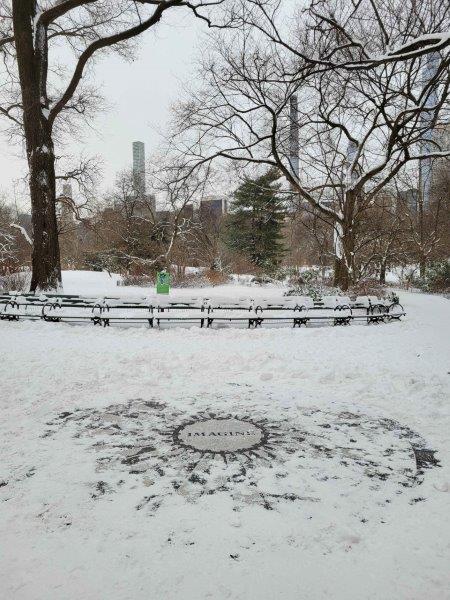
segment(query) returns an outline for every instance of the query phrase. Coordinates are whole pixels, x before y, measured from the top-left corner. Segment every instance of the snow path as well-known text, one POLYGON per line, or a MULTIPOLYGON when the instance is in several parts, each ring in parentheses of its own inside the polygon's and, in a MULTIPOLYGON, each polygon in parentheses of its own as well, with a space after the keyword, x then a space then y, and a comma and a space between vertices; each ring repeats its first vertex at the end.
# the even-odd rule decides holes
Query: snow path
MULTIPOLYGON (((181 597, 190 600, 299 600, 450 599, 450 302, 442 298, 404 293, 401 298, 409 315, 403 322, 380 326, 309 329, 226 330, 177 329, 162 331, 142 329, 109 329, 28 322, 0 324, 1 387, 0 410, 0 596, 13 600, 100 600, 170 600, 181 597), (292 485, 305 501, 279 503, 268 511, 260 503, 242 500, 246 482, 240 483, 241 503, 231 491, 199 496, 195 485, 188 484, 178 493, 167 494, 167 480, 150 472, 132 473, 114 462, 100 473, 96 462, 95 435, 111 444, 111 427, 103 433, 55 418, 62 412, 97 410, 87 419, 110 419, 107 408, 139 399, 164 405, 174 423, 203 409, 263 416, 275 424, 282 418, 310 427, 308 409, 317 409, 327 416, 349 411, 372 418, 392 419, 422 435, 442 465, 426 471, 422 485, 399 490, 393 481, 352 485, 354 474, 336 461, 337 479, 320 484, 310 474, 319 459, 305 458, 305 471, 293 471, 286 461, 287 481, 280 480, 280 491, 292 485), (160 508, 135 510, 143 498, 163 497, 160 508)), ((274 466, 254 467, 258 489, 270 489, 273 470, 282 468, 275 459, 274 466)), ((182 455, 174 463, 170 476, 185 477, 182 455)), ((228 467, 220 466, 210 476, 226 477, 228 467)))

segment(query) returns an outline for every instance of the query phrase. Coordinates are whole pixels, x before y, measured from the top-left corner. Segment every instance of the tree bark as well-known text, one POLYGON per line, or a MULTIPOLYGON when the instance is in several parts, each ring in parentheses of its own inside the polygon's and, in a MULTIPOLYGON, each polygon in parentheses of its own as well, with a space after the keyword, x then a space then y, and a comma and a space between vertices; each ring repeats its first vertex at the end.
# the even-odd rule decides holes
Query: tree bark
POLYGON ((348 252, 345 251, 341 257, 335 257, 334 278, 333 285, 340 288, 342 291, 346 291, 354 282, 354 273, 352 267, 352 260, 353 258, 350 253, 352 252, 352 247, 349 242, 344 236, 342 240, 343 245, 348 248, 348 252))
POLYGON ((335 256, 334 285, 345 292, 355 281, 355 263, 354 259, 355 241, 355 224, 353 216, 355 197, 347 194, 342 222, 335 225, 335 256))
POLYGON ((425 277, 426 273, 426 260, 425 256, 421 255, 419 263, 419 274, 421 279, 423 279, 425 277))
POLYGON ((386 280, 386 263, 385 261, 381 261, 380 265, 379 280, 380 284, 385 284, 386 280))
POLYGON ((51 127, 48 122, 48 101, 46 96, 47 58, 47 43, 45 30, 35 31, 36 0, 12 0, 14 34, 23 108, 24 130, 29 171, 29 184, 31 204, 33 233, 32 272, 31 291, 57 289, 61 282, 60 254, 57 228, 55 176, 55 161, 51 127))

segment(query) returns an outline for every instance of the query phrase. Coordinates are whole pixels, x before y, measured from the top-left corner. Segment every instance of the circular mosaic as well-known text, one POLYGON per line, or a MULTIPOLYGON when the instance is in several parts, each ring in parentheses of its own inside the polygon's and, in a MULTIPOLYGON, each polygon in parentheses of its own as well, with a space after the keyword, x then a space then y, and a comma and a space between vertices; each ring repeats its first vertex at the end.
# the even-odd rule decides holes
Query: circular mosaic
POLYGON ((61 413, 52 420, 43 436, 69 435, 93 451, 95 458, 91 494, 92 500, 128 489, 133 498, 139 485, 143 492, 135 507, 154 514, 162 504, 169 502, 195 502, 216 494, 229 494, 235 512, 256 504, 270 511, 286 503, 298 502, 305 505, 310 518, 314 511, 313 506, 320 504, 322 513, 351 508, 353 517, 363 523, 377 511, 381 511, 378 518, 383 519, 382 513, 398 496, 405 494, 405 500, 411 504, 424 500, 417 490, 424 479, 426 470, 440 465, 435 453, 418 433, 392 419, 345 411, 333 412, 314 407, 292 407, 283 411, 251 405, 248 411, 242 411, 243 399, 221 401, 227 412, 217 412, 217 404, 199 411, 197 398, 192 398, 182 409, 154 400, 138 399, 101 408, 79 409, 61 413), (357 500, 349 502, 357 489, 357 500))
POLYGON ((202 452, 224 453, 235 452, 242 452, 248 450, 254 449, 264 443, 266 436, 263 428, 249 421, 242 420, 235 418, 213 418, 190 422, 176 429, 174 436, 176 441, 195 450, 202 452))

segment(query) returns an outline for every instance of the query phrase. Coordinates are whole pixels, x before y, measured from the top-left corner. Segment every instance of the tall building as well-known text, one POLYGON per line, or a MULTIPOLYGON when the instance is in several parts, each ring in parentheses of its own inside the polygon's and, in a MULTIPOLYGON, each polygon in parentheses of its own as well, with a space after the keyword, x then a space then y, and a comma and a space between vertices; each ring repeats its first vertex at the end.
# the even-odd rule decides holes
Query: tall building
POLYGON ((189 221, 193 221, 194 215, 194 208, 192 203, 191 203, 184 205, 181 209, 179 215, 184 219, 189 221))
MULTIPOLYGON (((430 91, 425 103, 425 108, 430 110, 424 111, 422 118, 422 125, 425 130, 421 147, 421 153, 426 154, 432 152, 437 148, 434 143, 435 131, 431 128, 434 114, 430 109, 436 105, 438 101, 437 92, 435 88, 430 91)), ((420 161, 419 167, 420 179, 419 186, 421 193, 421 197, 424 207, 428 207, 430 200, 430 194, 432 182, 432 168, 433 162, 431 158, 427 158, 420 161)), ((422 70, 424 83, 427 84, 435 78, 439 64, 439 55, 436 53, 431 53, 425 56, 425 63, 422 70)))
POLYGON ((62 188, 63 196, 67 198, 72 199, 72 187, 70 183, 64 183, 62 188))
MULTIPOLYGON (((450 170, 450 156, 431 159, 431 170, 429 194, 429 202, 445 201, 449 198, 450 170)), ((450 122, 437 124, 433 131, 433 139, 436 145, 434 150, 444 152, 450 152, 450 122)), ((425 209, 427 206, 424 201, 425 209)))
POLYGON ((133 203, 133 216, 148 219, 155 217, 156 213, 156 198, 152 193, 143 197, 141 195, 138 199, 134 198, 131 199, 133 203))
POLYGON ((200 219, 204 221, 207 220, 211 220, 218 221, 227 213, 228 205, 226 198, 215 197, 212 197, 201 200, 200 205, 200 219))
POLYGON ((358 149, 358 145, 353 140, 349 140, 347 145, 346 156, 346 160, 344 164, 344 168, 345 170, 344 175, 346 184, 349 185, 353 184, 358 178, 360 171, 358 164, 354 165, 351 171, 350 170, 357 155, 358 149))
POLYGON ((57 205, 57 215, 61 222, 66 224, 74 220, 74 215, 72 207, 73 201, 73 195, 71 183, 65 182, 62 187, 62 192, 59 197, 59 202, 57 205))
POLYGON ((406 208, 411 214, 417 213, 419 201, 419 189, 410 188, 399 192, 397 206, 397 212, 400 213, 406 208))
POLYGON ((299 135, 298 112, 298 99, 296 94, 292 94, 290 98, 290 132, 289 136, 290 142, 289 155, 290 153, 289 159, 292 172, 297 181, 299 178, 299 135))
POLYGON ((140 197, 145 197, 146 188, 145 187, 145 146, 143 142, 139 141, 132 142, 133 156, 133 177, 137 195, 140 197))

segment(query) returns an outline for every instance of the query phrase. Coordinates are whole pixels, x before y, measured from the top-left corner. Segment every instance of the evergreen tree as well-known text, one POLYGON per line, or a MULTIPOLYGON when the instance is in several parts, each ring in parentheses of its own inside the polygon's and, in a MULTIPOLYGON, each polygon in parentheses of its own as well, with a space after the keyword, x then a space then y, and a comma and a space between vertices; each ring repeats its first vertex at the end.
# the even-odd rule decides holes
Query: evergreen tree
POLYGON ((268 272, 273 271, 279 264, 285 250, 282 241, 282 229, 284 218, 284 209, 282 197, 278 195, 281 185, 276 183, 280 176, 278 170, 271 169, 266 173, 255 179, 246 179, 242 185, 234 192, 234 198, 227 221, 225 242, 230 249, 247 257, 252 263, 268 272))

